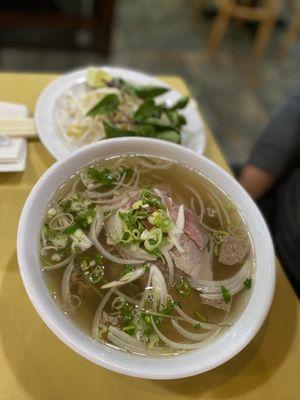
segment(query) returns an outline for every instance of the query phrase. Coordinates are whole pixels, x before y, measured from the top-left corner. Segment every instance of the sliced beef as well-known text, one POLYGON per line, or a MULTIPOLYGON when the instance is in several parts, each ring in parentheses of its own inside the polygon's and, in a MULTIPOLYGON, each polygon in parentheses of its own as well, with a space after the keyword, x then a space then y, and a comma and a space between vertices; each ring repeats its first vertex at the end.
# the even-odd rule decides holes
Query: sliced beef
MULTIPOLYGON (((202 251, 207 244, 209 237, 208 233, 197 224, 196 218, 191 210, 185 208, 184 211, 185 222, 184 225, 184 233, 192 239, 197 245, 202 251)), ((176 205, 172 204, 169 208, 170 214, 172 219, 174 223, 176 222, 179 210, 179 205, 175 204, 176 205)))
POLYGON ((201 250, 197 245, 190 237, 182 233, 180 243, 184 251, 181 254, 177 249, 173 248, 171 252, 172 257, 174 261, 176 267, 183 272, 191 277, 194 281, 201 280, 211 280, 213 276, 212 273, 212 264, 210 259, 209 261, 209 256, 207 248, 201 250))
POLYGON ((232 236, 224 237, 221 247, 219 257, 219 262, 225 265, 234 265, 242 262, 249 251, 250 247, 249 241, 244 239, 239 239, 232 236))

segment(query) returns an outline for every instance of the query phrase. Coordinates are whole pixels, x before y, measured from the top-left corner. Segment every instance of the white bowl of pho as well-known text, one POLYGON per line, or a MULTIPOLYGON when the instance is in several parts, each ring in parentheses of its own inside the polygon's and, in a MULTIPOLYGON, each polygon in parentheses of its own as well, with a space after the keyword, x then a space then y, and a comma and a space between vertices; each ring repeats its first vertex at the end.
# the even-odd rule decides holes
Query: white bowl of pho
POLYGON ((153 379, 171 379, 198 374, 216 367, 230 359, 245 347, 261 327, 269 309, 273 296, 275 277, 274 254, 268 229, 254 202, 233 178, 208 159, 178 145, 146 138, 122 138, 99 142, 83 148, 63 161, 57 162, 40 178, 26 201, 20 220, 18 232, 18 260, 23 281, 28 294, 38 313, 52 331, 64 342, 82 356, 99 365, 122 374, 153 379))

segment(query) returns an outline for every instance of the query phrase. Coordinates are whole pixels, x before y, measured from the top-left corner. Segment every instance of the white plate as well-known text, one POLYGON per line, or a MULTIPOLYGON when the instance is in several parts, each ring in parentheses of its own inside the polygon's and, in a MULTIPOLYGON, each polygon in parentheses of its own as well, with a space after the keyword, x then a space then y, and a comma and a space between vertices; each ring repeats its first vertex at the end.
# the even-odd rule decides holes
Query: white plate
MULTIPOLYGON (((58 160, 65 158, 78 149, 78 147, 73 146, 66 142, 62 136, 56 123, 54 116, 56 105, 56 100, 76 83, 85 78, 87 68, 66 74, 57 79, 47 86, 41 94, 37 102, 35 112, 35 122, 40 139, 52 156, 58 160)), ((204 152, 206 139, 204 131, 204 125, 201 117, 197 109, 197 105, 194 101, 190 101, 187 107, 183 110, 181 110, 181 114, 185 116, 187 123, 182 130, 182 143, 184 146, 202 154, 204 152)), ((109 67, 102 68, 114 77, 119 77, 136 85, 156 85, 170 87, 158 79, 146 74, 131 70, 121 68, 109 67)), ((159 97, 159 100, 164 101, 168 104, 173 104, 181 95, 179 92, 171 88, 169 92, 159 97)))

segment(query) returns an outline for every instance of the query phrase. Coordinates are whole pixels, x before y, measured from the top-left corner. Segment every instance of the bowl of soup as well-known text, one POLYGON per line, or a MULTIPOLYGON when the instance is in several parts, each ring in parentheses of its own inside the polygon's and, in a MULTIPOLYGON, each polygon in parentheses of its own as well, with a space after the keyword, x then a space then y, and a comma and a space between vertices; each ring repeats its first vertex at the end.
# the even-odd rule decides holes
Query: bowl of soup
POLYGON ((154 379, 172 379, 194 375, 210 370, 227 361, 239 352, 250 342, 262 325, 270 307, 274 292, 275 274, 274 252, 268 228, 256 205, 238 183, 225 171, 208 159, 178 145, 147 138, 119 138, 89 145, 49 168, 33 188, 25 204, 20 218, 17 242, 18 262, 24 285, 32 303, 40 316, 51 330, 72 349, 87 359, 103 367, 126 375, 154 379))

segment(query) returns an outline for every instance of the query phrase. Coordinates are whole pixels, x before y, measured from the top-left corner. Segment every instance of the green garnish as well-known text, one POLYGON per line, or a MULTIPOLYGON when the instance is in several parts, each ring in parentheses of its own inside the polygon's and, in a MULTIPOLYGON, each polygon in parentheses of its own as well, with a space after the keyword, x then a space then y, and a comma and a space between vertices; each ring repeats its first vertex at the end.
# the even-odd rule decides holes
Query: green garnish
POLYGON ((134 265, 130 264, 126 264, 126 266, 125 264, 120 274, 121 277, 133 271, 134 271, 135 268, 134 265))
POLYGON ((225 237, 229 235, 229 233, 219 231, 221 232, 213 232, 212 234, 212 238, 213 252, 215 256, 218 256, 221 248, 222 243, 225 237))
POLYGON ((107 115, 116 110, 119 105, 119 100, 117 95, 115 94, 108 94, 108 95, 101 99, 92 109, 88 111, 87 116, 91 116, 93 117, 98 115, 101 114, 107 115))
POLYGON ((99 254, 87 254, 83 253, 76 256, 74 260, 76 266, 80 270, 87 281, 93 284, 97 284, 103 280, 104 272, 104 267, 102 264, 103 257, 99 254))
MULTIPOLYGON (((194 311, 194 314, 199 321, 203 322, 207 322, 208 320, 207 316, 203 313, 199 311, 194 311)), ((199 323, 199 327, 201 326, 199 323)))
POLYGON ((43 229, 43 233, 46 240, 51 241, 54 237, 56 233, 50 228, 48 224, 44 224, 43 229))
POLYGON ((63 230, 63 233, 68 235, 69 234, 73 234, 78 228, 79 230, 79 226, 75 224, 69 226, 63 230))
POLYGON ((186 278, 182 278, 180 282, 176 283, 175 287, 179 295, 183 297, 188 297, 191 293, 191 287, 189 282, 186 278))
POLYGON ((74 218, 75 223, 81 228, 88 228, 91 223, 92 223, 95 212, 94 207, 90 207, 90 208, 80 210, 74 218))
POLYGON ((136 136, 136 133, 133 131, 122 129, 116 127, 112 125, 105 121, 103 123, 106 135, 106 138, 126 137, 129 136, 136 136))
POLYGON ((150 267, 149 263, 148 263, 144 265, 144 270, 145 272, 149 272, 150 271, 150 267))
POLYGON ((169 109, 172 110, 182 109, 186 107, 189 101, 189 97, 186 96, 181 98, 169 109))
POLYGON ((247 278, 243 283, 243 284, 247 290, 250 290, 252 285, 252 280, 251 278, 247 278))
POLYGON ((179 144, 181 143, 181 137, 179 133, 177 131, 173 130, 169 130, 159 133, 156 134, 156 138, 159 139, 163 140, 168 141, 179 144))
POLYGON ((156 118, 160 117, 162 112, 161 107, 156 105, 153 99, 148 99, 146 100, 145 100, 134 114, 133 117, 136 122, 141 123, 147 123, 147 120, 152 117, 156 118))
POLYGON ((134 87, 134 91, 137 96, 141 98, 146 99, 153 98, 163 94, 169 91, 169 89, 164 87, 152 86, 145 86, 141 87, 134 87))
POLYGON ((111 186, 117 182, 116 178, 108 168, 100 169, 99 169, 93 167, 89 167, 87 171, 88 176, 93 180, 100 183, 104 186, 111 186))
POLYGON ((221 292, 223 299, 226 304, 230 302, 231 300, 231 295, 229 291, 223 286, 221 286, 221 292))

